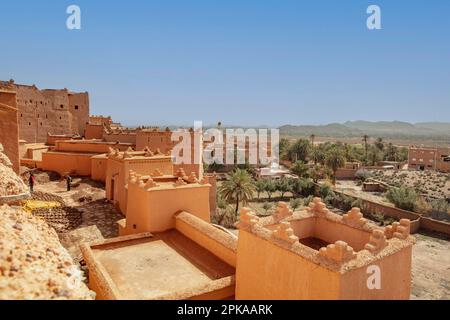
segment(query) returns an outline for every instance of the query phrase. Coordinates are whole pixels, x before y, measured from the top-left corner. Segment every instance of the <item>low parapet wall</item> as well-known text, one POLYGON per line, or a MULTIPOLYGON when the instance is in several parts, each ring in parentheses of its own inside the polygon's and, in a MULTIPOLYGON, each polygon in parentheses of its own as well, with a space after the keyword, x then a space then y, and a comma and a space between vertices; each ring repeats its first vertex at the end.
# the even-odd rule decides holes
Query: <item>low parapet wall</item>
POLYGON ((237 237, 235 237, 190 214, 185 212, 181 212, 175 216, 175 229, 206 249, 211 252, 214 252, 215 255, 230 265, 236 268, 237 237))
POLYGON ((421 228, 428 231, 435 232, 443 233, 450 236, 450 223, 433 219, 426 217, 424 217, 419 214, 410 211, 387 205, 375 202, 338 191, 334 190, 334 192, 347 196, 349 196, 362 201, 362 208, 364 212, 371 214, 382 214, 394 218, 398 220, 403 219, 409 219, 411 222, 411 233, 417 233, 421 228))

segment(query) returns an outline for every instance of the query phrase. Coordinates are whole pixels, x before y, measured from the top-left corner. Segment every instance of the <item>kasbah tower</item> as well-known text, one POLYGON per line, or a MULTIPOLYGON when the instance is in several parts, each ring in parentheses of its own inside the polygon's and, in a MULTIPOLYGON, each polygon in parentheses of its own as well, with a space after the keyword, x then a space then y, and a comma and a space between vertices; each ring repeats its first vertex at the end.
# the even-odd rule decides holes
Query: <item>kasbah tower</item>
POLYGON ((63 135, 84 135, 85 128, 86 124, 89 120, 89 96, 87 92, 79 93, 72 92, 67 89, 48 89, 40 90, 34 85, 27 85, 15 84, 13 80, 8 81, 0 81, 0 90, 16 92, 17 113, 19 132, 19 139, 29 143, 46 143, 48 134, 63 135))

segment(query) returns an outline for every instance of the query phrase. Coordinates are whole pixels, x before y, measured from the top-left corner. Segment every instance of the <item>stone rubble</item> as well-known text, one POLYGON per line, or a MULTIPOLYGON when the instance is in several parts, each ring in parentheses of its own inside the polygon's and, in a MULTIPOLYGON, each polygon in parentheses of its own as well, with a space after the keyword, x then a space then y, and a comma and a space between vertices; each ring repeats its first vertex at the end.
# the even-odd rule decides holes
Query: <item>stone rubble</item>
POLYGON ((10 196, 15 195, 19 195, 28 192, 28 188, 21 178, 16 175, 12 168, 12 164, 8 158, 3 152, 3 147, 0 143, 0 197, 10 196))
POLYGON ((62 246, 55 231, 48 226, 44 221, 29 214, 20 209, 5 205, 0 208, 0 300, 27 300, 34 299, 45 300, 54 299, 61 300, 94 299, 96 294, 89 290, 83 281, 84 277, 79 267, 75 265, 70 255, 62 246))

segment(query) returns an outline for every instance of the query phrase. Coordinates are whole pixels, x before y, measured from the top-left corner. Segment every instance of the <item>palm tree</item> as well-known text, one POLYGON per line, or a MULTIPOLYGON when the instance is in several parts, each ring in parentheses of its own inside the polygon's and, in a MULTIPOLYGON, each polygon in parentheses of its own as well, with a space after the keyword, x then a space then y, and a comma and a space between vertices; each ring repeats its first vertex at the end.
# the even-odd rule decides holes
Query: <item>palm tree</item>
POLYGON ((332 171, 332 182, 334 186, 336 182, 336 173, 339 168, 344 167, 345 163, 345 157, 341 149, 337 147, 332 147, 328 152, 326 156, 325 162, 327 167, 332 171))
POLYGON ((260 194, 265 191, 266 186, 266 182, 265 179, 258 179, 255 183, 255 187, 257 194, 257 198, 260 199, 260 194))
POLYGON ((365 157, 367 163, 368 157, 368 141, 369 137, 368 135, 364 135, 362 141, 364 142, 365 152, 365 157))
POLYGON ((314 148, 315 136, 316 138, 315 134, 311 134, 310 136, 311 144, 312 148, 314 148))
POLYGON ((305 162, 307 157, 308 157, 310 145, 309 147, 309 141, 305 139, 298 139, 291 147, 289 151, 290 155, 291 161, 295 162, 299 160, 303 161, 305 162))
POLYGON ((385 150, 384 149, 384 143, 382 138, 381 137, 377 138, 377 139, 374 144, 376 147, 377 148, 381 151, 385 150))
POLYGON ((250 199, 251 200, 255 191, 255 187, 251 177, 249 173, 245 170, 237 168, 232 174, 227 176, 227 180, 220 186, 219 191, 222 197, 227 201, 236 203, 235 213, 237 215, 239 208, 239 204, 241 200, 246 205, 250 199))

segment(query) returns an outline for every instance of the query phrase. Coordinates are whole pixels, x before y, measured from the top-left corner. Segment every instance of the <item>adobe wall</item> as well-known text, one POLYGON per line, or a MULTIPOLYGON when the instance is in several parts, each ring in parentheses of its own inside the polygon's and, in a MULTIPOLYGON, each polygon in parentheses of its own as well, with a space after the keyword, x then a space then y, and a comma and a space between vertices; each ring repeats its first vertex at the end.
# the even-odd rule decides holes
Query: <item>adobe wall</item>
POLYGON ((46 144, 50 146, 55 146, 55 145, 57 141, 74 140, 82 140, 82 137, 80 136, 73 135, 69 134, 65 135, 56 135, 48 134, 46 144))
POLYGON ((175 228, 187 237, 214 254, 216 256, 230 265, 236 268, 237 237, 227 233, 202 220, 187 212, 182 212, 175 215, 175 228))
POLYGON ((107 155, 98 155, 100 156, 95 156, 91 158, 91 179, 95 181, 105 182, 106 180, 106 175, 108 159, 107 155))
POLYGON ((76 93, 70 92, 68 96, 69 98, 69 111, 71 115, 72 123, 71 121, 72 132, 77 133, 80 135, 84 134, 86 125, 89 121, 89 96, 87 92, 83 93, 76 93))
POLYGON ((138 174, 147 175, 151 175, 154 171, 159 170, 164 175, 173 175, 173 168, 171 160, 169 157, 164 158, 156 157, 158 158, 137 159, 122 159, 110 158, 108 159, 106 176, 106 195, 107 199, 112 200, 118 209, 125 215, 127 211, 127 190, 124 186, 128 183, 129 171, 132 170, 138 174))
POLYGON ((399 220, 402 219, 409 219, 411 222, 411 233, 415 233, 419 230, 420 226, 420 215, 412 212, 391 206, 371 201, 348 194, 335 190, 333 190, 335 193, 351 197, 362 201, 361 210, 364 212, 371 214, 380 214, 395 218, 399 220))
POLYGON ((356 172, 360 169, 353 169, 339 168, 336 172, 336 179, 340 179, 344 180, 346 179, 351 180, 356 178, 356 172))
MULTIPOLYGON (((136 150, 141 151, 147 147, 151 150, 155 150, 159 149, 162 153, 167 154, 174 149, 178 142, 173 142, 171 139, 174 132, 176 133, 179 131, 171 131, 167 129, 163 131, 157 129, 153 130, 147 130, 138 130, 136 134, 136 150)), ((202 150, 203 146, 203 142, 202 133, 192 131, 185 131, 190 133, 190 143, 191 151, 190 149, 191 156, 190 163, 174 163, 174 171, 176 171, 180 168, 183 168, 187 174, 194 172, 196 173, 197 177, 202 178, 203 176, 202 150), (198 153, 198 163, 195 163, 195 153, 196 149, 198 153), (198 140, 199 146, 196 148, 195 143, 196 137, 198 140)), ((173 152, 172 154, 176 159, 177 157, 173 152)))
POLYGON ((299 300, 308 299, 335 300, 339 298, 339 274, 319 266, 308 260, 258 237, 253 234, 241 229, 239 235, 237 254, 236 279, 236 300, 299 300))
POLYGON ((101 141, 85 140, 66 140, 62 141, 56 141, 55 146, 55 151, 72 152, 79 152, 96 153, 100 154, 101 153, 108 153, 110 148, 114 147, 120 151, 125 151, 132 146, 128 144, 118 144, 105 142, 101 141))
POLYGON ((166 154, 173 149, 174 144, 171 140, 172 132, 170 131, 155 131, 139 130, 136 134, 136 150, 141 151, 147 147, 151 150, 159 149, 162 153, 166 154))
MULTIPOLYGON (((110 142, 130 143, 131 144, 136 145, 136 133, 111 133, 103 132, 103 140, 110 142)), ((140 149, 135 149, 138 150, 140 149)))
POLYGON ((84 127, 89 115, 89 102, 88 93, 70 93, 67 89, 57 90, 40 90, 35 86, 20 85, 16 84, 12 81, 8 82, 4 82, 0 81, 0 89, 4 88, 17 92, 17 103, 19 122, 19 138, 30 143, 43 142, 47 142, 47 133, 56 134, 84 134, 84 127))
POLYGON ((42 155, 42 161, 37 164, 40 169, 47 171, 53 171, 59 173, 60 175, 64 175, 68 173, 79 176, 91 176, 91 158, 93 154, 72 153, 58 152, 44 152, 42 155))
POLYGON ((381 289, 371 290, 366 285, 369 275, 367 266, 353 270, 342 275, 340 283, 340 299, 347 300, 410 300, 411 285, 412 251, 412 245, 400 251, 384 257, 374 262, 371 266, 378 266, 380 271, 381 289))
POLYGON ((210 223, 209 192, 210 184, 202 185, 197 184, 175 187, 170 187, 164 186, 160 188, 158 186, 148 189, 137 183, 128 182, 128 195, 126 219, 126 230, 122 230, 121 235, 128 234, 133 234, 145 232, 161 232, 175 227, 175 220, 174 216, 177 212, 186 211, 195 216, 210 223))
POLYGON ((411 288, 411 266, 412 246, 415 241, 410 235, 410 221, 405 219, 385 228, 377 227, 366 222, 358 208, 354 208, 342 216, 330 212, 319 198, 315 198, 307 209, 294 213, 288 208, 286 203, 279 203, 275 212, 269 217, 259 218, 249 209, 243 208, 240 215, 238 248, 237 252, 236 299, 357 299, 409 299, 411 288), (378 267, 381 274, 381 287, 375 290, 368 285, 374 267, 378 267), (302 242, 305 237, 321 240, 328 244, 323 245, 318 249, 302 242))
POLYGON ((13 170, 17 173, 19 173, 20 164, 19 147, 19 137, 18 114, 16 98, 16 94, 13 92, 0 91, 0 142, 3 146, 4 152, 13 164, 13 170))
POLYGON ((85 139, 102 139, 103 137, 103 125, 101 124, 88 124, 90 123, 86 124, 84 135, 85 139))

